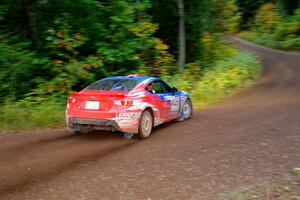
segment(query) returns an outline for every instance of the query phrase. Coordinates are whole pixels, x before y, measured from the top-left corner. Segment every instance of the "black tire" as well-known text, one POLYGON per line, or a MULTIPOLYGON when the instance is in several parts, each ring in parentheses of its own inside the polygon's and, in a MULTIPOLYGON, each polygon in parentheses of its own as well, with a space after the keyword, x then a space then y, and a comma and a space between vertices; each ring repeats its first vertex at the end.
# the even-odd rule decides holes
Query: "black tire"
POLYGON ((184 103, 181 111, 181 115, 180 118, 177 119, 177 121, 183 121, 188 119, 191 118, 191 117, 193 113, 193 108, 192 103, 190 99, 187 99, 184 103))
POLYGON ((143 139, 148 138, 150 136, 153 126, 153 118, 151 114, 148 110, 144 110, 142 114, 139 122, 139 136, 143 139))

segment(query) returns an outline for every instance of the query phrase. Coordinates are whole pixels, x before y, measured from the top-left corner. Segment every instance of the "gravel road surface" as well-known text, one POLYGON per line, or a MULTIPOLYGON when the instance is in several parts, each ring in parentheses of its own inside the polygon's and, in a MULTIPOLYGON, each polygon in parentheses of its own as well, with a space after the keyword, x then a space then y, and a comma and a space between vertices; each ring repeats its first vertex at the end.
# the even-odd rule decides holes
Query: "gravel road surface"
POLYGON ((184 122, 173 122, 157 127, 149 139, 145 140, 134 139, 128 140, 123 139, 121 134, 113 134, 105 132, 86 135, 74 135, 63 129, 38 131, 33 133, 0 136, 0 199, 60 199, 64 200, 95 199, 146 199, 150 200, 167 199, 217 199, 218 194, 245 185, 278 178, 283 176, 290 169, 294 167, 300 167, 300 54, 272 50, 240 40, 235 37, 229 40, 243 50, 254 52, 260 57, 264 68, 263 74, 254 86, 246 89, 234 96, 226 99, 212 107, 195 112, 193 118, 184 122))

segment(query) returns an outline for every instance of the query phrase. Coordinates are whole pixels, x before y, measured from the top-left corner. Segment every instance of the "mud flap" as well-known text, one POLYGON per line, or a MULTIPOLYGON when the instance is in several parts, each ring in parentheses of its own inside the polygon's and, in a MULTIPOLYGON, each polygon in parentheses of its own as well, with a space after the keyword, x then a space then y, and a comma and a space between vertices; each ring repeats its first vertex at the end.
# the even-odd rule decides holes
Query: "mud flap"
POLYGON ((80 125, 78 124, 74 124, 74 126, 72 128, 68 126, 67 129, 70 131, 75 133, 76 132, 80 132, 81 130, 80 125))
POLYGON ((81 131, 80 125, 78 124, 76 124, 73 130, 75 131, 79 131, 77 132, 81 131))
POLYGON ((126 139, 130 139, 135 135, 132 133, 123 133, 124 138, 126 139))

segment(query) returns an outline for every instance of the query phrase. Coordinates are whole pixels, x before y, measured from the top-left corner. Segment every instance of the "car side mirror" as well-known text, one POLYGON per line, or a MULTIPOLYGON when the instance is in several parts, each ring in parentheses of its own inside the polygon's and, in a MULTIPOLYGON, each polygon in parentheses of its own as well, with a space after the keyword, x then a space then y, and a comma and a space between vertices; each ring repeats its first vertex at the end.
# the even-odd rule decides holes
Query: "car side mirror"
POLYGON ((173 93, 179 92, 177 91, 179 90, 175 87, 171 88, 173 89, 173 93))

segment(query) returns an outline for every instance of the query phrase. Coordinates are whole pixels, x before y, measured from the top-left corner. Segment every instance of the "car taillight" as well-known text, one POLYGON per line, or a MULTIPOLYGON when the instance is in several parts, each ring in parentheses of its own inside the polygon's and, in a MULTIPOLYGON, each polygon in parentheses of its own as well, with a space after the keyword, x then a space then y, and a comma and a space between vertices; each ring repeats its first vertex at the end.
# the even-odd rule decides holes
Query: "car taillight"
POLYGON ((76 100, 76 98, 72 97, 68 97, 68 104, 74 103, 76 100))
POLYGON ((116 105, 125 106, 123 107, 128 107, 132 105, 133 103, 133 101, 131 100, 115 100, 114 103, 116 105))
POLYGON ((132 105, 133 103, 133 101, 129 100, 122 100, 121 102, 122 106, 128 107, 132 105))

